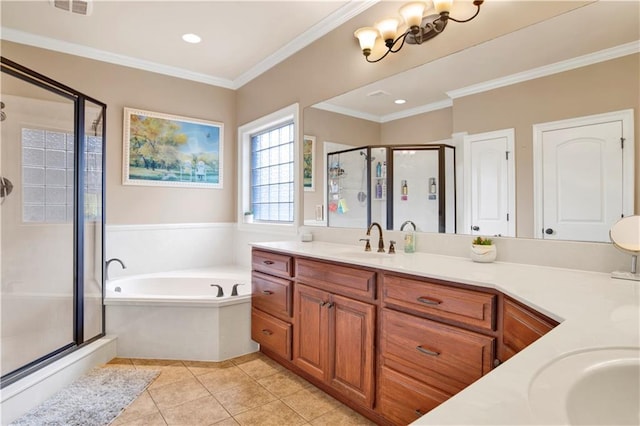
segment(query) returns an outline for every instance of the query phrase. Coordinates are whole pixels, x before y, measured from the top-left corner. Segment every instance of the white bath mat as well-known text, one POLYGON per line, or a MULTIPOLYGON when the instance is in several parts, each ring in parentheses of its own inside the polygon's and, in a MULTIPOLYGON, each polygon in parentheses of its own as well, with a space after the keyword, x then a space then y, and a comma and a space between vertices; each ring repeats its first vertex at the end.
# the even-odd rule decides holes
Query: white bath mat
POLYGON ((14 426, 38 426, 42 425, 55 426, 98 426, 107 425, 143 391, 158 376, 160 372, 156 370, 143 370, 116 368, 97 368, 93 369, 65 388, 9 425, 14 426))

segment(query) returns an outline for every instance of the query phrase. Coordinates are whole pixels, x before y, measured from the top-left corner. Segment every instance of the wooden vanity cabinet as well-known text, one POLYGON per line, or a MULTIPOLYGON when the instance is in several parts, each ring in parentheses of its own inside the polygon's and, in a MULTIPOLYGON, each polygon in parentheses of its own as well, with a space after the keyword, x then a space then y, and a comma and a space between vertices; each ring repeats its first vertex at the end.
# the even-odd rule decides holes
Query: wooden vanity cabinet
POLYGON ((252 251, 252 309, 251 336, 254 341, 285 359, 290 360, 292 355, 292 325, 293 283, 290 279, 293 275, 293 258, 289 256, 257 250, 252 251))
MULTIPOLYGON (((373 407, 374 397, 374 368, 375 354, 374 349, 375 315, 376 306, 297 282, 294 290, 295 324, 293 352, 293 363, 302 370, 319 380, 329 385, 351 400, 369 408, 373 407)), ((317 263, 316 267, 327 268, 331 266, 317 263)))
POLYGON ((438 283, 422 278, 384 274, 381 291, 382 303, 379 338, 380 342, 380 373, 377 410, 385 417, 401 424, 410 423, 489 372, 493 369, 496 341, 496 315, 497 295, 490 293, 438 283), (397 392, 404 392, 405 397, 399 397, 397 392))
POLYGON ((498 350, 500 362, 504 362, 529 345, 550 331, 560 323, 543 315, 506 296, 503 297, 502 322, 502 336, 498 350))

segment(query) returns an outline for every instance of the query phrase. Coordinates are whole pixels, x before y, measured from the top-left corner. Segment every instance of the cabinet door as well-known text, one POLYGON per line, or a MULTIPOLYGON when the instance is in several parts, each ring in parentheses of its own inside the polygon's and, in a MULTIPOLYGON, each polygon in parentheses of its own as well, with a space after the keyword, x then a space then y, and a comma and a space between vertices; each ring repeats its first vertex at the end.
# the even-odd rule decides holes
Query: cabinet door
POLYGON ((558 323, 511 300, 505 297, 503 311, 503 330, 500 361, 504 362, 548 332, 555 327, 558 323))
POLYGON ((328 310, 326 306, 329 301, 329 293, 297 283, 294 292, 294 304, 295 316, 293 353, 295 364, 308 373, 321 380, 326 380, 328 352, 328 310))
POLYGON ((331 303, 327 305, 327 310, 330 314, 329 320, 330 340, 330 354, 331 358, 329 374, 330 384, 345 394, 351 399, 369 407, 373 407, 374 391, 374 342, 375 306, 336 295, 332 295, 331 303))

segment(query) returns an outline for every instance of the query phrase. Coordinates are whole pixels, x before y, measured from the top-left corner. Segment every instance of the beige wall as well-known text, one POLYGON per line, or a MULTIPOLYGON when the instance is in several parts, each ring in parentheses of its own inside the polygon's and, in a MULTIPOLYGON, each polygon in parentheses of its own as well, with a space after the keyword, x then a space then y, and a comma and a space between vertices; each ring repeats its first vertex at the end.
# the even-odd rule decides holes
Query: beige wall
POLYGON ((56 80, 107 104, 106 175, 107 186, 106 199, 106 224, 137 224, 227 222, 235 221, 236 167, 236 95, 234 91, 205 84, 97 61, 9 42, 2 41, 2 55, 7 58, 56 80), (123 107, 131 107, 157 112, 179 115, 224 123, 224 154, 223 189, 176 188, 122 185, 122 159, 123 107))
POLYGON ((453 115, 452 108, 446 108, 434 111, 385 123, 381 127, 381 144, 386 145, 421 144, 450 139, 453 132, 453 115))
POLYGON ((380 124, 370 121, 347 116, 314 108, 307 108, 304 112, 304 135, 316 136, 316 142, 314 158, 315 191, 304 191, 304 219, 315 219, 315 205, 320 204, 325 204, 324 193, 323 142, 331 142, 355 146, 376 145, 380 144, 380 124))
POLYGON ((635 109, 635 129, 636 179, 635 212, 640 213, 640 137, 640 55, 636 54, 605 62, 458 99, 453 102, 453 132, 465 132, 472 134, 515 127, 516 149, 516 195, 517 235, 523 237, 533 237, 533 168, 532 125, 546 122, 627 109, 635 109))

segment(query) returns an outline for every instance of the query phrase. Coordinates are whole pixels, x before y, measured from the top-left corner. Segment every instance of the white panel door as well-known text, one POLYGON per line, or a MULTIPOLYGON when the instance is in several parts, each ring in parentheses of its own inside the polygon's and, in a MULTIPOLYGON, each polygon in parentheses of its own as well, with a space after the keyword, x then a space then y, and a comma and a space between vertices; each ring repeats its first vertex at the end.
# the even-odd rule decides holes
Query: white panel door
POLYGON ((476 235, 501 236, 515 236, 514 227, 509 223, 513 219, 510 204, 510 186, 514 185, 510 176, 509 157, 512 153, 511 144, 508 135, 500 136, 493 132, 485 138, 472 137, 470 144, 470 181, 470 208, 471 212, 470 225, 471 234, 476 235))
POLYGON ((546 239, 553 239, 609 242, 608 232, 613 223, 620 219, 623 211, 623 192, 622 121, 612 121, 590 125, 585 125, 543 132, 542 137, 542 153, 543 169, 542 173, 543 209, 542 237, 546 239))

